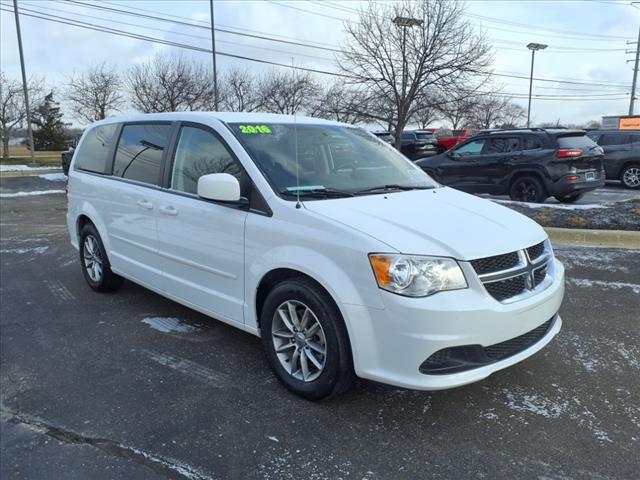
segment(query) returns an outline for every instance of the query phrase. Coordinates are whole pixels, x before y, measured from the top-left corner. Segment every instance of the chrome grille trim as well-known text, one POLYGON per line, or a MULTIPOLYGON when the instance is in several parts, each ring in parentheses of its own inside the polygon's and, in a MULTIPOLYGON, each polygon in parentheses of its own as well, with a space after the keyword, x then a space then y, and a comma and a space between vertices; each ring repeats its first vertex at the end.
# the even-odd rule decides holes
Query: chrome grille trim
MULTIPOLYGON (((488 294, 501 303, 507 304, 522 300, 538 293, 545 289, 553 282, 554 266, 553 257, 549 241, 544 240, 542 253, 534 259, 530 259, 530 250, 539 250, 540 243, 517 251, 518 259, 518 264, 511 268, 504 270, 476 275, 485 288, 488 294), (520 293, 503 298, 505 292, 508 296, 514 288, 512 279, 516 279, 521 276, 524 287, 520 293), (500 293, 500 286, 497 282, 505 282, 504 289, 500 293), (541 279, 540 270, 545 274, 541 279), (486 287, 491 284, 491 289, 486 287)), ((506 255, 514 254, 511 252, 506 255)))

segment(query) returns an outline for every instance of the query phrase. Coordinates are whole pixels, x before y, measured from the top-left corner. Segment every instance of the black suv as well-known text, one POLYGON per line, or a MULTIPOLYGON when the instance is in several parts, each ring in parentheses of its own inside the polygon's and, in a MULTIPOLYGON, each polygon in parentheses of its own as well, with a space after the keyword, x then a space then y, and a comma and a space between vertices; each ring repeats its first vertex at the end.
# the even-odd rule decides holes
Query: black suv
POLYGON ((587 133, 588 136, 602 147, 604 151, 604 166, 607 180, 620 180, 625 187, 636 189, 640 188, 640 131, 636 130, 595 130, 587 133))
POLYGON ((415 163, 442 184, 473 193, 486 193, 498 195, 508 194, 513 200, 540 203, 551 195, 563 203, 575 202, 586 192, 604 185, 603 150, 581 130, 555 129, 540 129, 532 128, 481 133, 440 155, 422 159, 415 163))
POLYGON ((407 158, 414 160, 432 155, 436 155, 438 152, 437 140, 431 132, 415 130, 417 131, 403 131, 401 139, 401 151, 407 158))

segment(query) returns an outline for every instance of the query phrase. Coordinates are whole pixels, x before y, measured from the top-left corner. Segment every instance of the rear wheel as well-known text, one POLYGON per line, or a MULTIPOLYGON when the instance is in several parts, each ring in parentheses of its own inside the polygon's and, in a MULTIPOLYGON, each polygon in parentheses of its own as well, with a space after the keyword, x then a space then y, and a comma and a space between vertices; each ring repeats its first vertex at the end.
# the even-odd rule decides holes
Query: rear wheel
POLYGON ((624 168, 622 172, 620 178, 623 185, 628 188, 636 189, 640 188, 640 165, 632 165, 624 168))
POLYGON ((522 176, 515 179, 512 183, 510 189, 510 198, 516 201, 536 203, 542 203, 546 200, 547 195, 543 185, 539 179, 533 176, 522 176))
POLYGON ((584 193, 574 193, 576 194, 572 194, 563 196, 555 196, 555 197, 559 202, 564 203, 574 203, 584 197, 584 193))
POLYGON ((96 291, 103 292, 111 291, 115 290, 121 286, 124 279, 111 271, 110 264, 106 251, 97 230, 93 224, 88 223, 81 230, 80 237, 79 252, 83 275, 90 287, 96 291))
POLYGON ((287 280, 276 286, 268 295, 261 314, 261 334, 264 348, 271 367, 278 378, 288 389, 309 400, 318 400, 338 394, 348 389, 355 379, 348 336, 340 313, 328 294, 313 282, 303 277, 287 280))

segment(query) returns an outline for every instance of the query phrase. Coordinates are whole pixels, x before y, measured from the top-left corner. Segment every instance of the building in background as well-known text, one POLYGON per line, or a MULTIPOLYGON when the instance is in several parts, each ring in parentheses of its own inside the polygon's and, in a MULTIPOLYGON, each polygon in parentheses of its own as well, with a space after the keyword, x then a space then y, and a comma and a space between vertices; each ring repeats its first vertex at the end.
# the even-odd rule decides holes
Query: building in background
POLYGON ((602 129, 612 129, 635 130, 640 130, 640 115, 635 115, 631 116, 625 115, 627 116, 602 116, 602 129))

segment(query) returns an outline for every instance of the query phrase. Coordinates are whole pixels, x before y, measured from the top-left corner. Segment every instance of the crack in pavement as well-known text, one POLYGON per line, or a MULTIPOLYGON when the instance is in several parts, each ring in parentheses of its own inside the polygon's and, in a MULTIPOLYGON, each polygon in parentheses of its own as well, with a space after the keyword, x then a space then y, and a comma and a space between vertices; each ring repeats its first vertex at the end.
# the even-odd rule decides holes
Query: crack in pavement
POLYGON ((153 454, 131 446, 124 445, 118 442, 108 439, 88 437, 75 432, 51 425, 43 421, 30 416, 17 413, 2 406, 0 415, 4 421, 22 425, 36 432, 44 434, 66 444, 88 445, 98 449, 112 456, 128 459, 147 467, 155 472, 172 480, 213 480, 213 478, 194 468, 172 459, 153 454))

